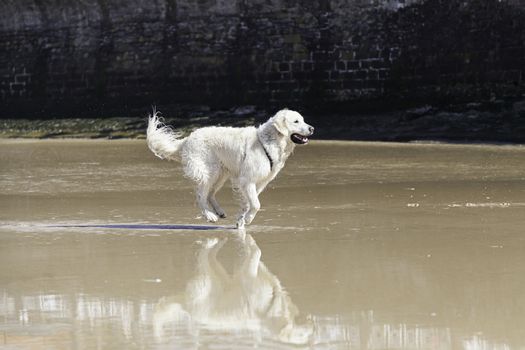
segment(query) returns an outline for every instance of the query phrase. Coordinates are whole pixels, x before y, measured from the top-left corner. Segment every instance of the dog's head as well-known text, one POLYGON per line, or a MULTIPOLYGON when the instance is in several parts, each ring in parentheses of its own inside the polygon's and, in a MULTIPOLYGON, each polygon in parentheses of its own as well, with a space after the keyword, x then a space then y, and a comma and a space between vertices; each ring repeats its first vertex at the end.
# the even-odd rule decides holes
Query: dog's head
POLYGON ((308 143, 308 137, 312 135, 314 130, 312 126, 305 123, 303 117, 297 112, 287 109, 283 109, 276 113, 274 117, 272 117, 272 124, 279 133, 288 138, 295 144, 304 144, 308 143))

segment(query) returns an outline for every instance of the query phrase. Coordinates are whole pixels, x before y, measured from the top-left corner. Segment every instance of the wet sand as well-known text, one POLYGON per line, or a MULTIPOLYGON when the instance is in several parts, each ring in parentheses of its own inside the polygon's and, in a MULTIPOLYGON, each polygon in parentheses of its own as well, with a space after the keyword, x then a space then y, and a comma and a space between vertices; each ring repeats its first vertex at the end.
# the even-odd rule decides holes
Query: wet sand
MULTIPOLYGON (((84 227, 48 227, 53 225, 158 224, 206 224, 198 216, 191 183, 182 177, 178 164, 157 159, 147 149, 144 141, 78 141, 58 140, 34 141, 0 140, 0 348, 47 349, 135 348, 220 349, 260 348, 377 349, 512 349, 525 347, 525 164, 525 147, 515 146, 317 142, 298 148, 283 171, 261 196, 262 210, 244 233, 228 228, 205 231, 84 227)), ((229 216, 218 225, 233 226, 237 205, 228 187, 218 197, 229 216)))

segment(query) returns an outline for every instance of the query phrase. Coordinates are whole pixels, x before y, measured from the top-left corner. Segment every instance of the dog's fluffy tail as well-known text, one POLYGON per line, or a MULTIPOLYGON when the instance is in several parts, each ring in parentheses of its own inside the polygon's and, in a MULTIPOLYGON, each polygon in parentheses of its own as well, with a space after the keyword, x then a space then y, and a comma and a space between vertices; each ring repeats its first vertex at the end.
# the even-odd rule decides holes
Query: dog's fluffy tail
POLYGON ((186 139, 181 137, 181 135, 168 126, 165 125, 162 121, 158 111, 154 109, 152 115, 149 116, 149 119, 147 131, 147 143, 150 150, 158 157, 162 159, 173 160, 179 160, 178 154, 182 145, 186 139))

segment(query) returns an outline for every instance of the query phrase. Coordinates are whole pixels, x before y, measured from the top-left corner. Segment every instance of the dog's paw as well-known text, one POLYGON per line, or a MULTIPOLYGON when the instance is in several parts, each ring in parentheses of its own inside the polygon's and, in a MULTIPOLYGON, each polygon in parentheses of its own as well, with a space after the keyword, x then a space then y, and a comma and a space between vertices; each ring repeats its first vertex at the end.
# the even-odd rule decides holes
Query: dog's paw
POLYGON ((236 228, 241 230, 245 228, 245 222, 244 218, 239 218, 236 224, 236 228))
POLYGON ((215 210, 214 211, 215 213, 218 217, 223 219, 227 217, 226 213, 221 209, 215 210))
POLYGON ((206 210, 206 211, 203 212, 204 217, 205 217, 208 222, 216 222, 218 221, 218 217, 215 213, 206 210))
POLYGON ((254 214, 250 214, 248 215, 247 215, 245 220, 247 225, 251 224, 251 223, 255 217, 255 215, 254 214))

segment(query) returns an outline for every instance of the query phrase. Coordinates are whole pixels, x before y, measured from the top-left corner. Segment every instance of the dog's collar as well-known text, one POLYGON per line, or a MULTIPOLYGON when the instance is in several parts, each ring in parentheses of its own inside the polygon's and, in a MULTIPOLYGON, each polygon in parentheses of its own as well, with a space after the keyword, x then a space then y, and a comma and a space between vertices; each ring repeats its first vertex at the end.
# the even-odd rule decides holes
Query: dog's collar
POLYGON ((262 145, 264 151, 269 161, 270 165, 270 169, 273 170, 273 161, 271 157, 266 149, 264 145, 262 145))
POLYGON ((272 172, 273 169, 273 161, 263 142, 261 140, 258 134, 258 139, 268 159, 270 164, 270 168, 272 172))

